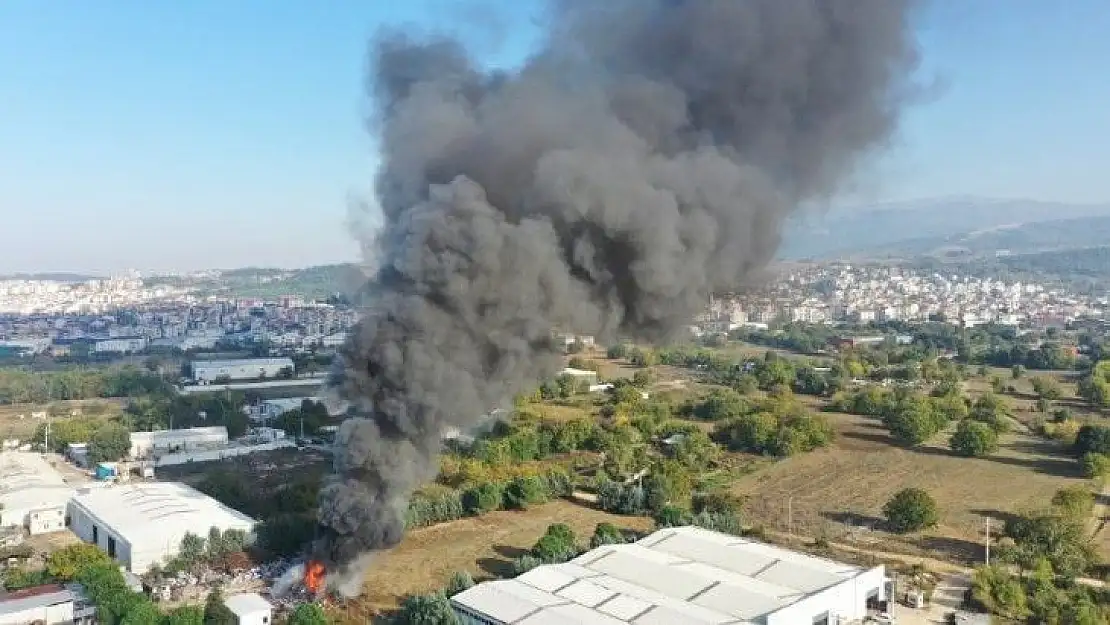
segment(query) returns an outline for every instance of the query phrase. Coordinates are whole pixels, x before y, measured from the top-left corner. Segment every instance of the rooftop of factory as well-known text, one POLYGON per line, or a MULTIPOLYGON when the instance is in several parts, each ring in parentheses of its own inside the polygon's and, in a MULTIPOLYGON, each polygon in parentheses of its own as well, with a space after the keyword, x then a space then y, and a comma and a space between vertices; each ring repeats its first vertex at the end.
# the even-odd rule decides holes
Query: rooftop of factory
POLYGON ((679 623, 690 625, 750 625, 761 621, 764 616, 865 573, 865 569, 803 554, 763 543, 693 527, 662 529, 632 544, 602 546, 565 563, 540 566, 511 580, 501 580, 479 584, 451 598, 455 605, 501 622, 525 625, 554 625, 558 623, 664 625, 679 623))
POLYGON ((72 488, 41 454, 30 452, 7 451, 0 453, 0 505, 9 510, 19 510, 58 505, 67 499, 72 488))
POLYGON ((210 527, 249 529, 255 524, 255 520, 184 484, 173 482, 147 482, 78 490, 73 499, 74 504, 130 542, 142 541, 144 538, 178 540, 188 532, 205 536, 210 527))
POLYGON ((273 357, 271 358, 229 359, 223 360, 194 360, 191 364, 194 369, 198 367, 208 369, 232 368, 236 367, 255 366, 288 366, 294 363, 289 357, 273 357))

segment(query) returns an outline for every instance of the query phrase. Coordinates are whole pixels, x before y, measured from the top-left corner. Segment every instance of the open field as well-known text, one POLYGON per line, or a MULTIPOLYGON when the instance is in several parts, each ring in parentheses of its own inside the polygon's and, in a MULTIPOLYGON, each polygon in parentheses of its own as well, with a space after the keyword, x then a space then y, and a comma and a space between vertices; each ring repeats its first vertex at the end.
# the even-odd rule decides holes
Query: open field
POLYGON ((824 535, 832 539, 883 542, 888 548, 929 551, 958 561, 981 558, 986 518, 992 518, 997 529, 1006 515, 1046 506, 1056 490, 1068 486, 1085 484, 1076 462, 1057 445, 1031 436, 1012 434, 1003 437, 999 451, 988 459, 968 459, 955 456, 946 448, 947 434, 941 434, 929 445, 913 450, 896 446, 878 421, 857 415, 826 413, 839 433, 832 447, 780 461, 735 483, 734 492, 749 496, 745 509, 747 521, 786 531, 791 515, 794 531, 810 536, 824 535), (921 536, 897 537, 866 528, 881 528, 881 507, 895 491, 908 487, 923 487, 935 497, 942 511, 939 526, 921 536))
POLYGON ((563 500, 558 500, 520 512, 499 511, 475 518, 468 518, 410 532, 397 548, 381 556, 366 579, 364 596, 337 611, 347 623, 366 623, 371 616, 396 608, 406 594, 427 592, 442 587, 455 571, 467 570, 476 578, 510 575, 512 560, 526 552, 552 523, 566 523, 577 533, 580 542, 587 542, 597 523, 608 522, 623 528, 647 530, 653 526, 650 519, 612 515, 563 500))
POLYGON ((45 412, 53 421, 62 420, 74 415, 86 417, 109 418, 121 415, 125 400, 119 399, 94 399, 83 400, 56 401, 44 404, 24 404, 0 405, 0 438, 25 440, 31 437, 35 431, 46 420, 33 418, 32 414, 45 412))

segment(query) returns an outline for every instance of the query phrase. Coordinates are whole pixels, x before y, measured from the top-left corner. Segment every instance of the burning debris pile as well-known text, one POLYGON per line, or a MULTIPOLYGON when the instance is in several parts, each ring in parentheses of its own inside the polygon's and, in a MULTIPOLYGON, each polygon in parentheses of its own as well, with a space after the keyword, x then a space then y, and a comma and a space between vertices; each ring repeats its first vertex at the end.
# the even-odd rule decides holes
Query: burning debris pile
MULTIPOLYGON (((800 204, 830 197, 871 149, 883 146, 894 131, 916 61, 906 1, 886 0, 553 0, 544 44, 521 68, 510 72, 482 72, 460 42, 444 38, 420 41, 401 33, 380 37, 373 52, 373 91, 383 158, 376 189, 384 225, 371 233, 357 233, 376 272, 366 290, 370 303, 328 382, 331 406, 347 416, 337 435, 333 473, 320 493, 320 531, 311 558, 327 568, 326 589, 350 596, 359 594, 363 572, 375 552, 401 540, 407 501, 417 487, 435 476, 442 431, 467 430, 494 406, 559 370, 562 355, 550 338, 555 326, 598 336, 664 339, 685 324, 712 291, 740 286, 775 254, 783 221, 800 204)), ((304 584, 316 586, 321 570, 302 571, 304 584)))

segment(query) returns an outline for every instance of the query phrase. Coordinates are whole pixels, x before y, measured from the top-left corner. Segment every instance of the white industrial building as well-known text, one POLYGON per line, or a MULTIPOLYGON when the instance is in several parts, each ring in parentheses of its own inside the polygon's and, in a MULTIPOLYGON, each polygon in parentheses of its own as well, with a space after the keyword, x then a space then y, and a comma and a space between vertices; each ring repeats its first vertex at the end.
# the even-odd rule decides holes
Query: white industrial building
POLYGON ((258 358, 254 359, 193 361, 191 366, 194 380, 201 384, 209 384, 218 379, 239 380, 252 380, 262 378, 275 378, 285 369, 293 370, 294 362, 289 358, 258 358))
POLYGON ((167 482, 154 482, 111 486, 95 489, 79 489, 72 499, 70 510, 70 528, 80 539, 99 546, 133 573, 140 575, 146 572, 155 564, 161 564, 178 555, 182 540, 188 532, 205 537, 213 526, 223 531, 235 529, 251 533, 257 521, 181 483, 167 482))
POLYGON ((226 597, 224 601, 225 606, 235 615, 238 625, 270 625, 272 620, 272 605, 258 593, 243 593, 226 597))
POLYGON ((73 585, 66 587, 55 584, 27 588, 13 592, 0 594, 0 625, 23 625, 40 623, 48 625, 64 624, 69 625, 83 625, 95 623, 96 609, 83 595, 79 586, 73 585))
POLYGON ((0 454, 0 526, 26 528, 32 535, 64 530, 67 505, 74 490, 55 469, 39 454, 30 452, 8 451, 0 454))
POLYGON ((599 547, 566 563, 540 566, 516 578, 482 583, 452 597, 451 604, 463 625, 546 625, 550 624, 613 625, 837 625, 865 619, 870 608, 886 598, 885 567, 866 569, 822 559, 755 541, 692 527, 662 529, 635 543, 599 547))
POLYGON ((209 449, 228 445, 229 439, 228 430, 223 426, 213 426, 166 430, 159 430, 148 432, 131 432, 130 437, 131 444, 130 457, 135 459, 146 458, 161 454, 185 452, 209 449))

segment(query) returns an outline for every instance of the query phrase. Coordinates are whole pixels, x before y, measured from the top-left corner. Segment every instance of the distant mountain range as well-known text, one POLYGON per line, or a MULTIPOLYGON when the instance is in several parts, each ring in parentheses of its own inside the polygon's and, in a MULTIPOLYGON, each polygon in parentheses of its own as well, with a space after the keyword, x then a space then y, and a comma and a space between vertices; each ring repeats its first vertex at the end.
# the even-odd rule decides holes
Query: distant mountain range
POLYGON ((874 258, 906 258, 927 255, 950 257, 1004 254, 1021 254, 1110 244, 1110 204, 1086 205, 1024 200, 996 200, 977 198, 945 198, 833 211, 823 216, 804 217, 790 225, 779 257, 788 259, 874 258))

